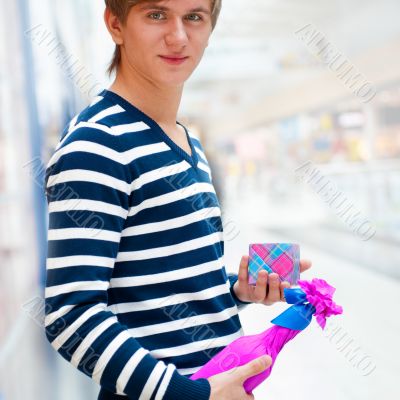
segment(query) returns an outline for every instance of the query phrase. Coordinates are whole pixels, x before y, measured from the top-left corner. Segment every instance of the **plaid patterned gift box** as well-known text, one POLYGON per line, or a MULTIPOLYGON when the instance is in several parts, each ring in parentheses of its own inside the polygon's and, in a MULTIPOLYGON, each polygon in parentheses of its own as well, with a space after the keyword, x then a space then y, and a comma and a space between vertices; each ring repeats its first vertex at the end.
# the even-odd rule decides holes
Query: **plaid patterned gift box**
POLYGON ((296 285, 300 275, 300 250, 298 244, 284 243, 254 243, 249 245, 249 263, 248 267, 249 273, 249 284, 255 285, 257 280, 258 274, 261 269, 265 269, 270 273, 276 272, 279 276, 281 281, 288 281, 292 285, 296 285))

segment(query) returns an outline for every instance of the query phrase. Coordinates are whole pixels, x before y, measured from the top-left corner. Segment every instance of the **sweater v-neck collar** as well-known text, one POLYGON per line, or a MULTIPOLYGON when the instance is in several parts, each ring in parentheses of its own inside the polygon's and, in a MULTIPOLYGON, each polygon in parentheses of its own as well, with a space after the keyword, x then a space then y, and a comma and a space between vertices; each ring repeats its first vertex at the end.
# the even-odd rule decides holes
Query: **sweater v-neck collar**
POLYGON ((192 167, 197 168, 198 161, 198 157, 193 143, 188 132, 188 131, 184 125, 177 121, 175 122, 184 128, 186 135, 187 139, 191 149, 191 155, 190 155, 173 141, 166 133, 157 122, 134 105, 116 93, 106 89, 105 89, 98 95, 110 99, 115 103, 119 105, 127 111, 132 111, 136 114, 139 114, 143 121, 150 126, 155 133, 159 135, 160 139, 166 143, 170 148, 182 158, 188 162, 192 167))

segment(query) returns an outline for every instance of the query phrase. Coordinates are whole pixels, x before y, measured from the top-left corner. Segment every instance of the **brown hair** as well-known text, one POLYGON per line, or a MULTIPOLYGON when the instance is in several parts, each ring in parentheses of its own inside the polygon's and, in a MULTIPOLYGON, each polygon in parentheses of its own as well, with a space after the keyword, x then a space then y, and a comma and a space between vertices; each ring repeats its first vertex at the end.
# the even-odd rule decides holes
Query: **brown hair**
MULTIPOLYGON (((120 21, 124 24, 131 8, 136 5, 145 0, 105 0, 105 4, 110 10, 120 21)), ((121 60, 121 55, 120 46, 116 45, 112 59, 107 70, 108 74, 110 75, 117 70, 120 64, 121 60)), ((212 31, 215 28, 220 12, 222 4, 222 0, 212 0, 212 13, 211 17, 212 27, 212 31)))

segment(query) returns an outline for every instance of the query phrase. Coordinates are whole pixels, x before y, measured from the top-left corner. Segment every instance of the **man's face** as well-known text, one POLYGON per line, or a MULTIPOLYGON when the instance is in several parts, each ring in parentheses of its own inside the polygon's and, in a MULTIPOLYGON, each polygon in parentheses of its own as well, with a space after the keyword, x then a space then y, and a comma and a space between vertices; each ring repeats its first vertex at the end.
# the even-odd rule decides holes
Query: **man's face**
POLYGON ((190 76, 200 61, 202 57, 212 30, 211 17, 211 0, 163 0, 159 1, 144 1, 132 7, 125 23, 122 27, 122 34, 123 44, 121 49, 124 54, 122 62, 129 63, 130 67, 153 82, 163 86, 175 86, 183 84, 190 76), (178 60, 170 59, 178 56, 178 60))

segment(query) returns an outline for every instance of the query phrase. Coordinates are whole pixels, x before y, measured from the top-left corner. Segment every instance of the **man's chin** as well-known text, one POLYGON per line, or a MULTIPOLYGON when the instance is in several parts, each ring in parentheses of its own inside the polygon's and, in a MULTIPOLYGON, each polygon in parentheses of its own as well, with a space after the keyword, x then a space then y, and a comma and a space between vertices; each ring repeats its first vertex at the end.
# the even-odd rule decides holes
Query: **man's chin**
POLYGON ((183 86, 190 76, 190 75, 185 74, 185 75, 182 74, 178 76, 172 76, 168 77, 166 73, 164 75, 160 77, 159 82, 162 86, 174 88, 183 86))

